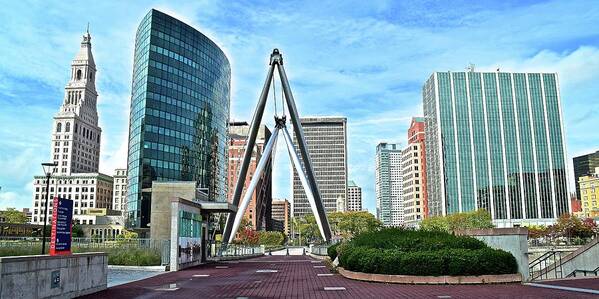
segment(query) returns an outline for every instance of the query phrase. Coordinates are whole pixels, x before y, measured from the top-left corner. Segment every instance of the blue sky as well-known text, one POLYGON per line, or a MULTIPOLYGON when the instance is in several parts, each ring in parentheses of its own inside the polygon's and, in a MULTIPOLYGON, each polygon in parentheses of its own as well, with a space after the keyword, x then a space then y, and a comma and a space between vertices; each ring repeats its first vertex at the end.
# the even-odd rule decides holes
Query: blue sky
MULTIPOLYGON (((137 25, 150 8, 155 8, 181 19, 209 36, 225 50, 232 64, 231 119, 250 120, 266 72, 268 56, 274 47, 281 49, 290 81, 301 115, 343 115, 348 117, 349 177, 363 188, 365 207, 374 212, 374 161, 376 144, 382 141, 406 143, 406 131, 411 117, 422 115, 421 86, 433 71, 463 71, 469 63, 475 64, 477 70, 532 71, 559 72, 560 83, 569 158, 599 149, 599 134, 593 133, 599 126, 599 1, 450 1, 322 1, 187 1, 88 1, 10 1, 0 11, 0 187, 0 208, 31 206, 31 178, 41 173, 40 163, 49 159, 52 118, 62 102, 63 89, 68 80, 70 63, 78 49, 82 34, 89 21, 97 68, 98 107, 103 134, 100 170, 110 175, 114 168, 125 167, 134 36, 137 25)), ((290 196, 289 165, 280 146, 275 170, 274 197, 290 196)))

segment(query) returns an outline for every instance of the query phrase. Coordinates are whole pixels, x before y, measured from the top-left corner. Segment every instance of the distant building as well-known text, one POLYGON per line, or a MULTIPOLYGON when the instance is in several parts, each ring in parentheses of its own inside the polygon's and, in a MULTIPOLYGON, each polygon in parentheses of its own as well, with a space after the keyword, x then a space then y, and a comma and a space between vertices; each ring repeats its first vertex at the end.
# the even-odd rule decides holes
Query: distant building
POLYGON ((126 227, 140 232, 140 237, 147 237, 150 229, 152 182, 157 181, 163 182, 176 181, 197 182, 197 187, 207 190, 209 201, 226 202, 227 192, 228 124, 229 118, 231 70, 228 58, 218 45, 196 29, 171 16, 152 8, 142 20, 136 32, 129 127, 126 227))
POLYGON ((33 213, 31 209, 29 208, 23 208, 22 211, 22 213, 26 216, 28 220, 27 219, 27 223, 31 223, 33 215, 33 213))
POLYGON ((469 71, 465 72, 434 72, 423 87, 423 99, 425 130, 428 206, 431 215, 445 215, 482 209, 487 210, 498 227, 510 227, 523 224, 552 224, 560 215, 571 212, 568 190, 563 126, 557 73, 528 73, 480 72, 469 71))
MULTIPOLYGON (((52 131, 51 160, 59 165, 53 169, 50 184, 48 207, 48 224, 51 224, 53 199, 57 196, 73 200, 73 222, 79 224, 93 224, 96 220, 86 215, 86 210, 92 208, 112 208, 113 177, 98 172, 100 152, 101 129, 98 125, 97 102, 98 95, 95 88, 95 81, 96 67, 92 53, 91 37, 88 31, 83 37, 79 50, 71 64, 70 78, 65 88, 63 101, 59 111, 55 116, 52 131)), ((31 220, 31 224, 44 224, 44 208, 46 192, 46 176, 35 176, 33 183, 34 188, 31 220)))
POLYGON ((584 217, 599 217, 599 167, 596 167, 594 173, 590 175, 583 176, 579 178, 579 183, 581 195, 582 215, 584 217))
POLYGON ((423 219, 427 217, 426 180, 426 166, 424 136, 424 119, 421 117, 415 117, 412 120, 408 133, 408 146, 403 151, 402 158, 403 192, 404 222, 410 226, 416 226, 423 219))
MULTIPOLYGON (((272 193, 272 156, 268 162, 255 189, 250 202, 243 216, 252 223, 254 229, 259 230, 271 229, 271 225, 270 221, 271 217, 272 193)), ((239 173, 245 151, 245 147, 249 132, 250 127, 247 122, 231 122, 229 125, 229 148, 228 171, 228 202, 232 202, 239 173)), ((264 147, 270 138, 272 132, 265 126, 263 125, 259 128, 255 146, 253 150, 248 170, 248 175, 245 181, 244 190, 246 190, 254 173, 258 163, 262 156, 264 151, 264 147)))
POLYGON ((380 143, 376 147, 375 184, 377 218, 386 226, 398 226, 403 225, 404 221, 403 208, 403 178, 401 165, 402 155, 400 144, 380 143))
POLYGON ((126 206, 127 184, 127 169, 115 169, 113 180, 114 183, 113 188, 113 199, 112 210, 122 211, 123 216, 126 211, 126 206))
MULTIPOLYGON (((60 176, 52 176, 50 180, 50 195, 48 205, 48 221, 52 221, 52 208, 54 196, 73 200, 73 223, 80 224, 95 224, 95 217, 88 215, 86 210, 98 208, 108 209, 112 209, 113 177, 99 173, 80 173, 60 176)), ((34 200, 32 224, 43 224, 44 207, 46 192, 46 176, 35 176, 33 184, 34 186, 34 200)))
POLYGON ((291 215, 290 202, 286 199, 273 199, 272 204, 272 218, 273 226, 271 230, 284 232, 287 236, 290 233, 289 226, 291 215))
MULTIPOLYGON (((325 210, 327 213, 336 211, 340 208, 345 209, 347 194, 347 130, 346 125, 347 119, 344 117, 306 117, 300 119, 301 124, 304 132, 309 154, 312 162, 316 181, 319 188, 325 210), (338 205, 338 201, 342 201, 342 203, 338 205)), ((293 170, 293 215, 297 217, 312 213, 307 197, 296 172, 293 170)), ((300 160, 303 166, 303 161, 299 152, 297 137, 294 133, 293 141, 297 151, 300 156, 300 160)))
POLYGON ((599 167, 599 150, 596 152, 580 156, 574 157, 573 160, 573 165, 575 178, 576 190, 576 196, 580 201, 581 197, 579 182, 579 178, 585 176, 589 176, 593 174, 596 167, 599 167))
POLYGON ((348 181, 347 198, 347 211, 362 211, 362 188, 357 185, 353 180, 348 181))

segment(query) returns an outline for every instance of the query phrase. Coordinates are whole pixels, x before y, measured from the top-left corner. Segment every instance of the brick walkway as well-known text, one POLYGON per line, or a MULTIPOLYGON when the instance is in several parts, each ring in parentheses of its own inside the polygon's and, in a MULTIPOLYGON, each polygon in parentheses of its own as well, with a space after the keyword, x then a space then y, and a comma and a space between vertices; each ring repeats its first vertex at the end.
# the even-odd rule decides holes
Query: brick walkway
MULTIPOLYGON (((336 274, 329 276, 318 276, 318 274, 331 274, 324 264, 307 256, 266 256, 242 261, 205 265, 177 272, 173 272, 110 288, 84 298, 236 298, 240 297, 255 298, 338 298, 351 299, 374 298, 541 298, 597 298, 596 295, 526 286, 518 284, 458 286, 442 285, 430 285, 432 286, 371 283, 350 280, 336 274), (344 288, 346 290, 325 290, 325 287, 344 288)), ((598 279, 589 283, 594 284, 599 283, 598 279)))

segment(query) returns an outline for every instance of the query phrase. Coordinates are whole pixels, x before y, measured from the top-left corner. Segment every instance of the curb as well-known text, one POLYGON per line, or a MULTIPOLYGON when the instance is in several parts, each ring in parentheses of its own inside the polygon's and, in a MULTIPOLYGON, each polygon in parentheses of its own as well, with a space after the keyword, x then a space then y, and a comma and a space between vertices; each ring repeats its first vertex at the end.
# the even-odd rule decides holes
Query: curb
POLYGON ((509 283, 522 282, 521 274, 486 275, 474 276, 423 276, 401 275, 392 275, 355 272, 347 270, 341 267, 337 267, 338 273, 349 279, 372 282, 378 282, 404 284, 494 284, 509 283))

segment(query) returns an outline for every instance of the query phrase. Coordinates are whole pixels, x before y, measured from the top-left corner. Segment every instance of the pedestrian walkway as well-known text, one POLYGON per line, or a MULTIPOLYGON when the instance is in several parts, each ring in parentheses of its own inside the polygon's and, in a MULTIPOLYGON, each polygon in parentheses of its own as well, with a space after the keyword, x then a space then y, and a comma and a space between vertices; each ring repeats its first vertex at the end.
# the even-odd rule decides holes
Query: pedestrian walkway
MULTIPOLYGON (((216 263, 164 274, 134 282, 117 286, 83 298, 345 298, 443 298, 447 299, 460 298, 597 298, 597 295, 554 289, 533 287, 519 284, 485 285, 433 285, 429 286, 417 285, 404 285, 362 282, 347 279, 337 274, 332 274, 322 261, 314 259, 309 256, 289 255, 291 256, 267 256, 245 260, 216 263)), ((586 282, 593 285, 599 283, 599 279, 586 282)))

